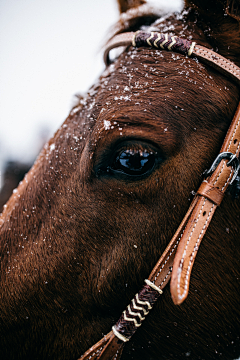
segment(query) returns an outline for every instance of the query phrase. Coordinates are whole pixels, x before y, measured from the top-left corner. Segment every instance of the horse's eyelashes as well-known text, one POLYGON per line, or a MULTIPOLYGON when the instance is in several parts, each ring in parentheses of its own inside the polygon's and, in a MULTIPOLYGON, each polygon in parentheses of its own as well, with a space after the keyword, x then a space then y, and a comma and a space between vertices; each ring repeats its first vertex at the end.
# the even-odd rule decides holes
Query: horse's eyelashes
POLYGON ((111 167, 112 170, 120 172, 126 175, 134 176, 143 175, 147 173, 152 170, 155 164, 156 156, 154 152, 146 150, 143 151, 139 149, 138 150, 134 149, 135 150, 125 150, 121 151, 119 155, 115 158, 114 162, 111 167))

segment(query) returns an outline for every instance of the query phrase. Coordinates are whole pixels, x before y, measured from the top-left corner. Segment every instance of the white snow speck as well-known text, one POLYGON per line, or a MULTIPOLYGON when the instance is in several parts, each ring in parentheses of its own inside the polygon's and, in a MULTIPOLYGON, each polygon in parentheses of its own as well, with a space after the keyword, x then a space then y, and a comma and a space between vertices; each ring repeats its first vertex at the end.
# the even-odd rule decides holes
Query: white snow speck
POLYGON ((77 143, 79 140, 79 138, 77 136, 73 136, 73 137, 77 143))
POLYGON ((131 101, 131 95, 127 95, 125 96, 118 96, 120 97, 116 96, 115 95, 114 100, 120 100, 131 101))
POLYGON ((111 122, 107 120, 102 121, 104 122, 104 126, 105 130, 109 130, 111 127, 111 122))
POLYGON ((54 150, 55 148, 55 143, 54 143, 50 145, 50 152, 54 150))

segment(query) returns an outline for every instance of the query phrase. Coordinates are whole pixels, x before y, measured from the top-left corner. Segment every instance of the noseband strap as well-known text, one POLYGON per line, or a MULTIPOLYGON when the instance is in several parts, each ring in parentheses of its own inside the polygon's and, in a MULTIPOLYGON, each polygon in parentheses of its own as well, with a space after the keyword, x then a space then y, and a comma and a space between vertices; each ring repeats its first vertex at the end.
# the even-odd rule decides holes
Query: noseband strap
MULTIPOLYGON (((240 104, 239 104, 219 154, 197 192, 187 213, 175 234, 140 291, 133 299, 121 316, 117 323, 113 326, 112 331, 86 352, 80 359, 85 360, 116 360, 120 358, 124 343, 130 340, 132 336, 140 326, 156 301, 161 295, 164 288, 171 278, 170 288, 173 302, 179 305, 185 300, 188 294, 191 273, 195 258, 201 242, 210 223, 216 208, 220 205, 226 191, 238 174, 240 167, 239 161, 240 145, 240 104)), ((111 49, 121 46, 149 47, 177 52, 189 56, 196 57, 232 79, 240 86, 240 68, 227 59, 209 49, 188 40, 166 34, 139 31, 135 33, 125 33, 115 36, 107 45, 104 54, 105 64, 109 64, 109 53, 111 49)))

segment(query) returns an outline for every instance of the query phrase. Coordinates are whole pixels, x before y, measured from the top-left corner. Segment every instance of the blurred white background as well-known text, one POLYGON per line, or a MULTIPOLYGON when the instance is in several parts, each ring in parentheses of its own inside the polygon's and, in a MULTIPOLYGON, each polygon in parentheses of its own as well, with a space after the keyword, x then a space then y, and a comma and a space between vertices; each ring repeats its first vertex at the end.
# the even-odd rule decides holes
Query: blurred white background
MULTIPOLYGON (((3 165, 6 161, 13 160, 24 162, 32 162, 43 144, 61 124, 67 116, 73 101, 74 94, 83 93, 92 85, 104 68, 102 57, 101 47, 106 39, 108 30, 118 18, 118 8, 115 0, 0 0, 0 170, 3 170, 3 165)), ((182 0, 155 0, 156 4, 179 8, 182 0)))

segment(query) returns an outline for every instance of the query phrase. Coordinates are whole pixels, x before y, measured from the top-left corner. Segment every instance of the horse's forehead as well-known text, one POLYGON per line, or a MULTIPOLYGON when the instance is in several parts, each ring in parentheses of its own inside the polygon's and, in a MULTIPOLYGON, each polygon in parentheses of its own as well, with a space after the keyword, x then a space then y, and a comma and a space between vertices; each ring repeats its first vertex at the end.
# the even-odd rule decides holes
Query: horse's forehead
MULTIPOLYGON (((188 92, 194 92, 195 96, 203 98, 205 91, 204 87, 212 86, 212 82, 203 66, 191 60, 177 54, 163 52, 158 50, 154 51, 147 49, 136 50, 135 49, 123 54, 119 60, 106 69, 102 76, 98 92, 91 101, 89 109, 98 106, 98 117, 95 119, 97 127, 101 126, 107 129, 111 126, 111 119, 114 121, 126 122, 124 119, 131 117, 133 122, 137 114, 142 118, 147 118, 149 113, 157 113, 165 122, 169 117, 169 113, 180 106, 183 112, 183 104, 188 103, 188 92), (201 96, 199 93, 201 89, 201 96)), ((90 114, 86 115, 90 118, 90 114)))
POLYGON ((158 98, 159 102, 163 99, 165 101, 174 93, 178 95, 178 100, 185 97, 178 94, 184 94, 184 90, 195 91, 196 97, 204 97, 206 87, 212 87, 214 83, 211 72, 209 73, 203 65, 195 61, 179 54, 164 51, 142 48, 138 49, 134 49, 122 54, 118 61, 105 70, 101 82, 101 87, 99 99, 103 108, 110 106, 117 105, 122 101, 126 106, 129 102, 138 104, 137 100, 141 103, 149 103, 149 98, 158 98))

